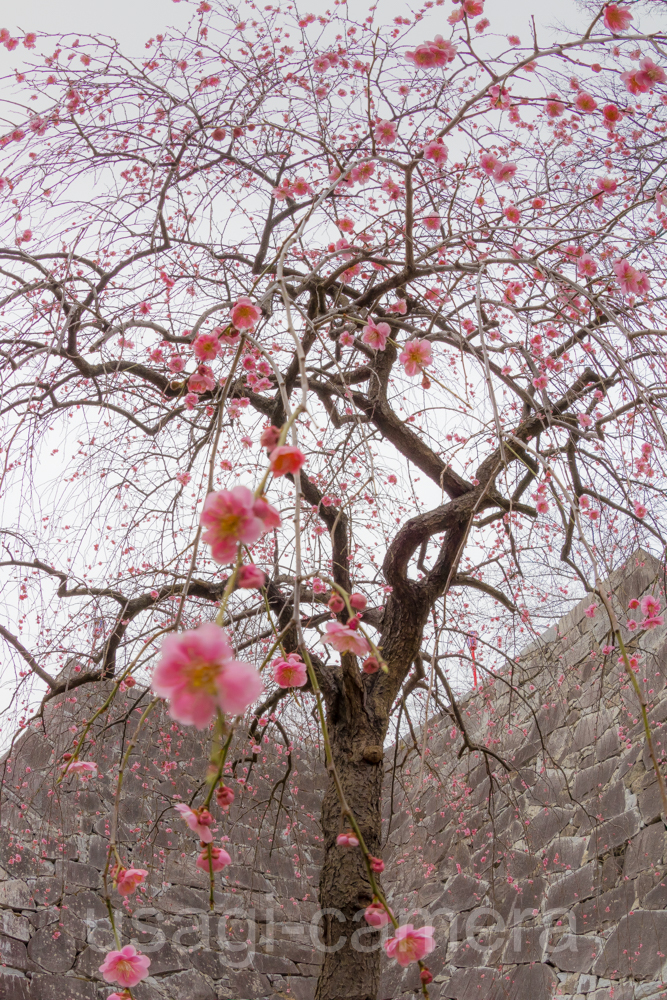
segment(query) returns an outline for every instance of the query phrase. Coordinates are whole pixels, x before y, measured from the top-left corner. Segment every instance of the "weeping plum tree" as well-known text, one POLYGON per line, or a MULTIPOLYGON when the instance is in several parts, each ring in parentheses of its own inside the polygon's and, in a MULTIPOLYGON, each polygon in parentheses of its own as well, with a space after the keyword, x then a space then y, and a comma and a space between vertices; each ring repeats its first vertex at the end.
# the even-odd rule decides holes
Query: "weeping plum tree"
MULTIPOLYGON (((64 688, 114 678, 116 686, 149 685, 211 747, 214 778, 183 817, 201 837, 204 868, 223 868, 225 854, 206 837, 209 809, 226 803, 224 746, 235 720, 247 710, 252 728, 300 707, 322 723, 330 780, 321 815, 325 852, 319 891, 321 905, 341 912, 323 928, 326 943, 352 938, 360 908, 375 927, 389 920, 379 872, 383 744, 396 733, 425 748, 417 729, 437 709, 451 714, 469 752, 493 752, 470 738, 455 698, 469 683, 470 646, 480 675, 507 670, 515 651, 583 591, 599 591, 599 579, 639 543, 661 552, 665 478, 664 136, 667 125, 664 36, 641 31, 642 5, 587 4, 582 32, 508 39, 476 0, 446 6, 438 0, 386 25, 374 10, 357 22, 340 8, 319 18, 272 6, 239 8, 213 0, 198 5, 185 35, 152 37, 137 60, 105 38, 0 37, 7 48, 26 47, 1 141, 2 269, 4 620, 0 630, 17 673, 13 702, 21 722, 64 688)), ((379 952, 356 953, 348 943, 324 956, 318 999, 376 997, 379 952)), ((403 962, 425 958, 432 945, 429 929, 395 933, 386 951, 403 962)), ((86 770, 84 731, 68 766, 86 770)), ((114 952, 104 964, 111 982, 121 960, 114 952)), ((646 609, 646 628, 660 615, 658 606, 646 609)), ((147 974, 137 957, 130 979, 147 974)))

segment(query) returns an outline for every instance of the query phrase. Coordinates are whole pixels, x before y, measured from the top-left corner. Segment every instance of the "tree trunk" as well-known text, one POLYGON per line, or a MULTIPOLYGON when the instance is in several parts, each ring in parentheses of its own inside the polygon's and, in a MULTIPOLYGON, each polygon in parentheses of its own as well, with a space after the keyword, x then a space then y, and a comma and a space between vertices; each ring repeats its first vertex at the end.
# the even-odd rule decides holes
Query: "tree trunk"
MULTIPOLYGON (((371 930, 364 920, 363 911, 372 900, 372 892, 360 849, 337 847, 336 836, 346 828, 332 776, 321 807, 321 819, 324 836, 325 855, 320 877, 319 898, 323 914, 320 924, 320 942, 325 947, 324 962, 317 986, 316 1000, 376 1000, 380 974, 379 932, 371 930)), ((354 813, 370 853, 379 857, 381 832, 381 800, 383 775, 382 750, 386 727, 382 722, 372 723, 362 707, 355 705, 356 711, 331 727, 332 753, 348 804, 354 813)))

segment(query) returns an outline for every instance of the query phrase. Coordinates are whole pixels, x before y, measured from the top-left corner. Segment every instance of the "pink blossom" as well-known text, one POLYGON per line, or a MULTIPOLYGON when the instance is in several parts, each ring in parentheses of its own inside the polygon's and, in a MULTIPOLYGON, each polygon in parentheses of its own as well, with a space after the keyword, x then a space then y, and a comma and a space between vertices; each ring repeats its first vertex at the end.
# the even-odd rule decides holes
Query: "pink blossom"
MULTIPOLYGON (((602 112, 603 118, 606 124, 613 130, 613 126, 623 119, 623 112, 615 104, 608 104, 603 107, 602 112)), ((614 189, 615 191, 616 185, 614 181, 614 189)))
POLYGON ((67 773, 96 776, 98 767, 96 763, 92 762, 75 760, 71 763, 66 764, 67 773))
POLYGON ((375 673, 380 669, 380 665, 378 659, 374 656, 368 656, 364 661, 362 665, 362 669, 364 673, 369 674, 375 673))
POLYGON ((374 129, 374 136, 377 144, 383 146, 390 146, 396 141, 397 135, 396 124, 387 120, 381 120, 376 125, 374 129))
POLYGON ((480 157, 480 165, 485 173, 489 176, 492 176, 499 164, 498 158, 493 153, 485 152, 480 157))
POLYGON ((157 600, 159 596, 159 591, 153 589, 153 590, 150 591, 150 595, 153 600, 157 600))
POLYGON ((583 113, 591 113, 597 109, 597 103, 591 95, 585 92, 580 91, 577 96, 575 101, 575 105, 578 110, 583 113))
MULTIPOLYGON (((312 189, 309 183, 302 177, 297 177, 292 184, 292 192, 299 197, 304 197, 312 193, 312 189)), ((257 314, 252 326, 259 319, 260 311, 255 307, 257 314)), ((235 321, 235 327, 240 328, 236 322, 235 321)))
POLYGON ((597 271, 597 264, 593 258, 588 254, 584 254, 579 259, 577 266, 578 275, 582 276, 591 277, 595 275, 597 271))
POLYGON ((548 378, 545 374, 541 374, 543 375, 538 376, 532 380, 533 385, 538 389, 546 389, 548 382, 548 378))
POLYGON ((331 644, 335 650, 341 653, 346 652, 350 652, 360 656, 369 652, 370 648, 368 642, 365 637, 356 630, 351 629, 348 625, 344 625, 337 621, 331 621, 326 623, 325 628, 328 634, 321 640, 325 644, 331 644))
POLYGON ((201 809, 193 810, 184 803, 178 803, 174 807, 181 815, 190 829, 198 835, 200 840, 205 843, 210 843, 212 840, 212 833, 210 827, 213 819, 210 813, 207 809, 201 809))
POLYGON ((604 10, 604 23, 608 30, 615 34, 626 30, 633 19, 633 16, 628 8, 615 3, 611 3, 606 6, 604 10))
POLYGON ((367 599, 362 593, 355 592, 350 595, 349 602, 352 608, 358 611, 362 611, 366 608, 367 604, 367 599))
POLYGON ((120 895, 125 896, 134 893, 139 884, 143 882, 148 874, 148 870, 131 868, 127 869, 122 868, 116 872, 115 877, 117 889, 120 895))
POLYGON ((371 870, 376 873, 382 873, 385 869, 385 865, 383 861, 379 858, 369 855, 368 859, 371 870))
POLYGON ((185 366, 185 362, 184 359, 177 355, 175 355, 170 358, 168 362, 168 366, 169 370, 173 373, 178 373, 184 370, 185 366))
POLYGON ((503 162, 496 165, 493 171, 493 178, 498 182, 506 182, 512 179, 516 173, 517 169, 517 164, 510 162, 503 162))
POLYGON ((239 298, 232 309, 231 314, 232 323, 236 329, 240 331, 245 330, 252 331, 261 316, 261 310, 247 297, 244 296, 239 298))
POLYGON ((585 413, 578 413, 577 417, 579 424, 582 429, 586 429, 591 427, 593 423, 593 419, 589 414, 585 413))
POLYGON ((564 103, 558 99, 558 94, 551 94, 546 103, 546 110, 548 117, 553 118, 561 116, 565 108, 564 103))
POLYGON ((264 428, 261 435, 260 440, 261 446, 272 450, 277 444, 280 436, 280 429, 272 425, 264 428))
POLYGON ((347 831, 337 836, 336 842, 338 846, 354 848, 359 845, 359 841, 352 831, 347 831))
POLYGON ((334 593, 329 599, 327 603, 329 608, 333 614, 337 614, 341 612, 345 607, 345 603, 342 597, 338 593, 334 593))
POLYGON ((382 351, 385 349, 387 340, 391 332, 391 328, 387 323, 383 322, 376 324, 372 318, 369 318, 368 324, 364 326, 361 338, 362 342, 374 349, 382 351))
POLYGON ((428 142, 424 147, 424 158, 431 161, 438 165, 442 165, 447 161, 448 153, 448 148, 439 140, 428 142))
POLYGON ((314 594, 321 594, 325 593, 327 588, 323 581, 320 578, 316 577, 313 580, 312 587, 314 594))
POLYGON ((538 513, 544 514, 548 512, 550 508, 548 501, 543 497, 542 497, 537 500, 536 505, 536 509, 538 513))
POLYGON ((648 511, 645 505, 638 501, 634 501, 634 511, 635 515, 639 518, 645 517, 648 511))
POLYGON ((433 939, 434 927, 426 926, 416 930, 410 923, 396 929, 394 937, 384 942, 384 948, 388 957, 395 958, 399 965, 406 968, 410 963, 419 961, 434 950, 436 944, 433 939))
POLYGON ((219 786, 216 792, 216 800, 219 806, 223 811, 227 811, 235 799, 235 795, 231 788, 223 784, 219 786))
POLYGON ((331 67, 331 62, 326 56, 322 55, 317 57, 313 61, 313 68, 317 74, 321 74, 325 72, 331 67))
POLYGON ((298 447, 290 445, 283 445, 275 448, 270 454, 270 467, 272 474, 276 477, 281 477, 288 474, 295 474, 302 468, 306 461, 306 457, 298 447))
POLYGON ((433 232, 438 230, 441 224, 440 215, 434 212, 422 218, 423 223, 426 229, 433 232))
POLYGON ((273 679, 281 688, 296 687, 301 687, 307 683, 307 670, 306 665, 298 654, 292 653, 285 658, 280 657, 273 661, 272 665, 273 679))
POLYGON ((599 606, 597 603, 591 603, 584 611, 585 616, 589 618, 593 618, 599 606))
POLYGON ((432 42, 427 42, 417 47, 415 51, 406 53, 406 58, 412 62, 417 66, 427 68, 435 66, 443 66, 450 62, 455 58, 457 50, 454 44, 450 41, 444 39, 441 35, 437 35, 432 42))
POLYGON ((227 851, 221 848, 211 846, 201 850, 196 862, 196 867, 201 870, 209 874, 221 871, 230 864, 232 859, 227 851))
POLYGON ((192 345, 193 353, 198 360, 202 362, 207 361, 213 361, 222 352, 222 348, 216 334, 212 332, 205 332, 198 335, 192 345))
POLYGON ((234 561, 239 541, 251 545, 255 542, 269 529, 280 526, 281 520, 277 510, 261 498, 255 499, 250 490, 242 486, 237 486, 232 489, 209 494, 204 503, 200 522, 204 528, 203 540, 211 546, 211 553, 214 560, 222 564, 234 561))
POLYGON ((642 613, 645 617, 641 624, 642 628, 651 630, 663 624, 664 620, 664 616, 660 615, 661 603, 658 599, 651 595, 646 595, 641 601, 640 605, 642 613))
POLYGON ((628 605, 629 609, 633 610, 639 607, 640 607, 640 603, 638 599, 634 598, 630 600, 628 605))
POLYGON ((641 272, 636 269, 626 260, 619 259, 613 263, 613 269, 615 273, 622 293, 626 294, 630 293, 641 294, 647 291, 649 286, 648 278, 645 273, 641 272))
POLYGON ((185 408, 189 410, 193 410, 198 403, 199 399, 197 394, 193 392, 188 392, 184 398, 183 396, 183 401, 185 408))
POLYGON ((241 565, 237 575, 237 586, 244 589, 260 589, 266 584, 266 573, 254 564, 241 565))
POLYGON ((175 477, 176 479, 181 485, 186 486, 188 485, 191 479, 191 473, 184 471, 177 473, 175 477))
POLYGON ((417 338, 407 342, 399 357, 400 362, 403 364, 406 375, 413 376, 422 372, 423 368, 432 364, 432 351, 431 344, 427 341, 417 338))
POLYGON ((389 921, 389 916, 384 906, 379 901, 375 900, 370 905, 366 907, 364 914, 364 918, 369 925, 378 928, 385 926, 389 921))
POLYGON ((520 220, 520 211, 515 205, 511 204, 505 208, 503 213, 506 219, 513 224, 517 224, 520 220))
POLYGON ((196 373, 192 374, 188 380, 188 388, 190 392, 199 394, 212 391, 215 388, 216 380, 210 367, 200 363, 196 373))
POLYGON ((626 627, 630 632, 635 631, 638 627, 638 622, 634 619, 628 619, 626 622, 626 627))
POLYGON ((107 1000, 132 1000, 129 990, 122 990, 120 993, 114 992, 107 997, 107 1000))
POLYGON ((398 300, 390 304, 388 308, 390 312, 401 315, 405 315, 407 311, 407 302, 403 299, 398 299, 398 300))
POLYGON ((339 342, 342 346, 352 346, 354 343, 354 337, 349 331, 345 331, 340 335, 339 342))
POLYGON ((252 664, 235 660, 225 632, 215 623, 205 623, 194 630, 168 635, 162 640, 161 657, 153 673, 152 690, 160 697, 169 699, 169 715, 178 722, 195 725, 199 729, 205 728, 214 716, 217 708, 224 713, 241 714, 258 697, 262 689, 260 676, 252 664))
POLYGON ((148 970, 151 963, 148 957, 138 952, 133 945, 127 945, 118 951, 112 951, 108 953, 99 969, 105 981, 112 983, 117 983, 122 987, 133 987, 149 975, 148 970))

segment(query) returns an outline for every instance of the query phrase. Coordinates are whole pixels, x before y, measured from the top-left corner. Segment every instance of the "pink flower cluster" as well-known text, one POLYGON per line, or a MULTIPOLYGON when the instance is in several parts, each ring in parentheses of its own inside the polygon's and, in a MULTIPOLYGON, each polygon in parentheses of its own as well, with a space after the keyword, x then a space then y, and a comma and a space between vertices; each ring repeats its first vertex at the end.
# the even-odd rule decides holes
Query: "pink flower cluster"
POLYGON ((376 928, 382 928, 389 922, 390 918, 386 909, 379 900, 375 900, 364 910, 364 918, 369 925, 376 928))
POLYGON ((455 45, 450 41, 444 39, 441 35, 437 35, 433 41, 424 43, 416 48, 414 52, 406 52, 406 58, 421 68, 438 67, 445 66, 455 58, 457 50, 455 45))
POLYGON ((431 343, 425 340, 416 338, 407 342, 399 356, 399 360, 404 367, 406 375, 411 376, 417 375, 422 372, 424 368, 433 363, 431 343))
POLYGON ((231 313, 232 322, 237 331, 252 331, 259 320, 261 316, 261 311, 257 305, 253 304, 250 298, 244 296, 239 298, 233 307, 231 313))
POLYGON ((641 623, 641 627, 645 629, 650 630, 660 626, 664 623, 664 616, 659 614, 661 607, 661 603, 658 599, 651 595, 647 595, 640 601, 640 609, 645 618, 641 623))
POLYGON ((339 834, 336 839, 336 845, 347 848, 355 848, 359 846, 359 841, 355 834, 351 831, 346 831, 339 834))
POLYGON ((177 803, 174 808, 182 817, 190 829, 197 834, 201 842, 205 844, 212 842, 213 837, 210 827, 213 821, 211 813, 206 808, 193 809, 184 803, 177 803))
POLYGON ((647 294, 649 287, 649 280, 646 274, 633 267, 627 260, 619 259, 613 263, 613 269, 615 273, 622 293, 625 294, 647 294))
POLYGON ((277 510, 264 499, 255 499, 250 490, 242 486, 237 486, 232 489, 209 494, 204 504, 201 517, 201 523, 205 530, 202 536, 204 541, 211 545, 211 553, 214 560, 222 564, 229 563, 235 559, 239 541, 250 545, 257 541, 266 531, 280 526, 282 520, 277 510))
POLYGON ((287 657, 280 657, 274 660, 271 665, 274 680, 281 688, 300 687, 306 684, 307 680, 307 670, 306 665, 298 654, 294 653, 290 653, 287 657))
POLYGON ((370 646, 365 637, 357 631, 356 627, 351 627, 356 624, 356 619, 351 619, 346 625, 337 621, 327 622, 325 627, 327 634, 321 641, 325 644, 330 644, 338 652, 350 652, 356 655, 362 656, 370 652, 370 646))
POLYGON ((480 165, 485 173, 496 181, 501 183, 512 180, 517 170, 517 164, 507 161, 501 161, 492 153, 488 152, 482 154, 480 158, 480 165))
POLYGON ((640 69, 633 71, 627 71, 621 74, 621 79, 630 93, 634 95, 646 93, 653 88, 656 83, 665 83, 667 77, 663 68, 656 65, 648 56, 640 60, 640 69))
POLYGON ((169 714, 177 721, 203 729, 209 724, 218 709, 223 713, 240 714, 258 697, 262 690, 261 679, 253 664, 235 660, 225 632, 217 624, 205 623, 196 629, 176 635, 168 635, 163 640, 160 659, 153 674, 152 687, 155 694, 169 700, 169 714))
POLYGON ((396 929, 394 937, 385 942, 384 947, 387 956, 396 960, 401 967, 406 967, 410 964, 421 960, 435 949, 435 942, 433 938, 434 927, 428 926, 416 929, 410 924, 405 924, 396 929))
POLYGON ((609 3, 604 10, 604 23, 608 30, 614 33, 625 31, 633 19, 633 16, 627 7, 614 3, 609 3))
POLYGON ((222 848, 209 845, 203 848, 198 856, 196 863, 196 867, 208 874, 222 871, 232 860, 228 852, 222 848))
POLYGON ((125 896, 130 895, 135 892, 136 888, 144 881, 148 874, 147 870, 131 868, 116 867, 112 874, 116 883, 117 890, 121 896, 125 896))
POLYGON ((375 324, 374 320, 370 317, 368 323, 364 326, 361 339, 363 343, 375 350, 384 351, 388 337, 390 336, 391 330, 389 324, 382 322, 375 324))
POLYGON ((149 975, 148 970, 151 963, 148 957, 138 952, 133 945, 127 945, 118 951, 112 951, 107 954, 99 970, 106 982, 117 983, 122 987, 132 988, 149 975))

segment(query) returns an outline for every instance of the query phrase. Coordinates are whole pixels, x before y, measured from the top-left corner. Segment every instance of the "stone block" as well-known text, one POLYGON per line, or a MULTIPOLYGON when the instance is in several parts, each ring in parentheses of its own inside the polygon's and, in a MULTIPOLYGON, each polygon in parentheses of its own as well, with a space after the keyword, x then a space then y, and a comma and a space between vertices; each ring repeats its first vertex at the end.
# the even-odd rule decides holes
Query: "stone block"
POLYGON ((659 821, 645 828, 636 836, 631 841, 626 852, 623 873, 625 877, 632 878, 641 872, 651 869, 659 868, 663 861, 665 850, 665 830, 663 822, 659 821))
POLYGON ((526 839, 531 851, 539 851, 553 840, 570 822, 571 810, 558 807, 549 808, 545 807, 538 815, 531 820, 526 830, 526 839))
POLYGON ((34 897, 26 883, 19 879, 10 879, 5 881, 0 882, 0 906, 7 907, 19 910, 27 909, 36 910, 37 908, 34 897))
POLYGON ((582 933, 599 930, 611 923, 615 923, 632 909, 635 898, 635 882, 629 881, 611 890, 575 906, 572 912, 573 928, 578 933, 582 933))
POLYGON ((29 961, 25 944, 17 939, 0 935, 0 961, 3 965, 20 970, 25 971, 29 968, 33 970, 34 966, 29 961))
POLYGON ((657 780, 638 795, 638 806, 644 823, 648 824, 652 824, 660 818, 662 810, 662 801, 657 780))
POLYGON ((216 992, 200 972, 194 969, 189 969, 170 976, 161 981, 165 992, 172 1000, 216 1000, 216 992))
POLYGON ((547 934, 541 925, 528 927, 516 926, 510 932, 508 940, 502 955, 502 961, 503 965, 539 963, 543 962, 547 941, 547 934))
POLYGON ((547 911, 567 909, 577 903, 589 898, 595 894, 599 885, 599 875, 597 867, 593 863, 589 863, 579 870, 566 875, 551 885, 547 893, 545 905, 547 911))
POLYGON ((75 941, 67 931, 60 931, 57 926, 53 924, 36 931, 28 945, 28 953, 30 957, 36 964, 47 972, 56 973, 64 973, 70 970, 74 964, 76 953, 75 941))
POLYGON ((548 960, 558 969, 568 972, 585 973, 590 972, 594 962, 602 947, 602 942, 600 938, 566 933, 547 951, 548 960))
POLYGON ((31 983, 25 976, 16 974, 11 974, 0 968, 0 997, 3 1000, 31 1000, 31 983))
POLYGON ((544 856, 546 861, 543 869, 549 873, 561 873, 578 869, 583 859, 588 839, 584 837, 569 837, 563 836, 555 839, 549 846, 544 856))
POLYGON ((21 941, 27 942, 30 937, 30 921, 25 917, 17 914, 13 911, 9 909, 5 909, 0 912, 0 932, 3 934, 21 941))
POLYGON ((661 879, 646 895, 643 900, 642 905, 645 909, 667 909, 667 876, 663 875, 661 879))
POLYGON ((455 970, 448 981, 441 988, 441 997, 453 1000, 494 1000, 499 993, 498 986, 500 975, 496 970, 490 967, 479 966, 474 968, 455 970))
POLYGON ((441 895, 434 903, 435 908, 448 910, 455 913, 472 909, 480 905, 488 888, 488 883, 482 880, 478 880, 462 873, 454 876, 448 880, 441 895))
POLYGON ((270 982, 266 976, 250 969, 227 969, 227 975, 231 992, 229 997, 240 998, 247 1000, 258 1000, 263 997, 270 996, 273 991, 270 982))
POLYGON ((614 818, 603 823, 591 834, 587 847, 588 856, 592 857, 604 854, 634 837, 640 827, 640 817, 636 810, 632 809, 614 818))
POLYGON ((667 912, 654 910, 637 910, 622 918, 605 943, 604 948, 594 963, 592 970, 594 974, 612 979, 620 979, 632 976, 638 979, 647 979, 655 977, 663 967, 667 950, 667 912))
POLYGON ((73 885, 91 889, 97 889, 101 888, 102 884, 100 873, 94 866, 73 861, 56 862, 56 877, 64 879, 66 886, 73 885))
POLYGON ((30 993, 30 1000, 96 1000, 96 987, 94 983, 85 981, 75 976, 59 976, 44 974, 37 974, 32 977, 30 993))

